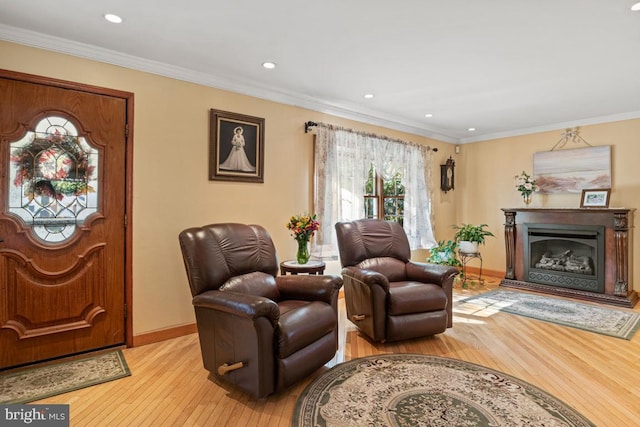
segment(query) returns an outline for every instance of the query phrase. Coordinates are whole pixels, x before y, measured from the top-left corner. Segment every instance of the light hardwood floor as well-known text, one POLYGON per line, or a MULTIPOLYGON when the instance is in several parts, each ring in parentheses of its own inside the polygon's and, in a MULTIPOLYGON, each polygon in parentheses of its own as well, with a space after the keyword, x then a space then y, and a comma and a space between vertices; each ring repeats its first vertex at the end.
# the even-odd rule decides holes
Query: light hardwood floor
MULTIPOLYGON (((454 313, 454 328, 434 337, 389 344, 374 344, 364 338, 345 320, 344 305, 340 306, 340 348, 337 355, 327 366, 282 394, 259 400, 253 399, 242 393, 210 381, 202 366, 197 334, 123 350, 132 373, 130 377, 61 395, 37 402, 70 404, 71 426, 289 426, 297 397, 314 377, 337 363, 359 357, 387 353, 419 353, 455 358, 490 367, 526 381, 563 400, 601 427, 640 426, 640 331, 629 341, 605 336, 504 313, 482 316, 454 313)), ((466 289, 456 285, 453 296, 456 301, 497 287, 498 279, 488 279, 484 286, 466 289)), ((634 310, 640 312, 640 304, 634 310)))

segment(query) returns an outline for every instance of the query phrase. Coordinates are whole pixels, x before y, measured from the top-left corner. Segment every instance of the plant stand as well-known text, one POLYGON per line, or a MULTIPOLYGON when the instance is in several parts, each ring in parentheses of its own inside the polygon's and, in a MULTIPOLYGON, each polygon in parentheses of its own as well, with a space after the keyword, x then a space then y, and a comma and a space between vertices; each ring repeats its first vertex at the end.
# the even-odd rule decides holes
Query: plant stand
POLYGON ((482 273, 482 257, 480 252, 475 253, 471 253, 459 252, 459 257, 462 264, 462 287, 467 288, 468 286, 467 282, 470 278, 472 281, 476 279, 481 286, 483 284, 482 273), (478 276, 469 277, 466 271, 467 269, 467 263, 474 259, 479 259, 480 265, 480 270, 478 276))

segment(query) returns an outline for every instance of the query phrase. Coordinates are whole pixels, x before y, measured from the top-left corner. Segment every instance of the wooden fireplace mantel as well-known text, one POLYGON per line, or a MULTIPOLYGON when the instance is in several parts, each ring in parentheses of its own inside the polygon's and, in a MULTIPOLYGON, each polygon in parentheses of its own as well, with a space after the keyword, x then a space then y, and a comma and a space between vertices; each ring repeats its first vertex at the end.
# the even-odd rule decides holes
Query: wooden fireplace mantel
POLYGON ((633 307, 638 301, 638 294, 633 288, 632 265, 632 248, 633 214, 636 209, 618 208, 549 208, 501 208, 505 216, 505 225, 506 271, 505 278, 501 281, 500 286, 524 289, 626 307, 633 307), (524 281, 524 270, 523 225, 532 223, 549 224, 601 225, 605 227, 605 285, 604 293, 591 292, 557 287, 524 281))

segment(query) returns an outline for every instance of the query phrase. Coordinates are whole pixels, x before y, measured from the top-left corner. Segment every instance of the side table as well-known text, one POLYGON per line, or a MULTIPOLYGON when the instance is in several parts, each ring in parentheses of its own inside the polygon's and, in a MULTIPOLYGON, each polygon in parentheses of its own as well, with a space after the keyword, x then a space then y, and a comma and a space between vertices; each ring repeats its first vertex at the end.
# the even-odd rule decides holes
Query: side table
POLYGON ((320 275, 324 274, 324 271, 326 266, 323 261, 314 260, 310 260, 305 264, 300 264, 295 260, 288 260, 280 263, 280 269, 281 275, 285 275, 289 273, 293 275, 304 273, 320 275))
POLYGON ((468 276, 466 272, 467 263, 473 259, 479 259, 480 263, 480 268, 479 275, 470 279, 477 279, 480 284, 484 283, 483 282, 482 277, 482 258, 479 252, 475 253, 471 253, 459 252, 459 256, 462 264, 462 287, 465 288, 468 286, 467 283, 468 276))

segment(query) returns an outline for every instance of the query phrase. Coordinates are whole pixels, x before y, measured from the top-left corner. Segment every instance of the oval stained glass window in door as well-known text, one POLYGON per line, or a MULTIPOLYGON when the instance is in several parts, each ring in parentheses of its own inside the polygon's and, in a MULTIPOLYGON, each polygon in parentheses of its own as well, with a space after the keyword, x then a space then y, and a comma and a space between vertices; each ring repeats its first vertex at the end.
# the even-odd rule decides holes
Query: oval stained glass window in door
POLYGON ((51 116, 39 121, 34 130, 27 132, 23 138, 10 144, 9 190, 8 194, 9 212, 21 218, 31 229, 36 236, 44 242, 55 243, 63 242, 72 237, 76 230, 90 215, 96 212, 99 192, 98 185, 98 151, 89 145, 85 138, 78 135, 76 126, 65 117, 51 116))

